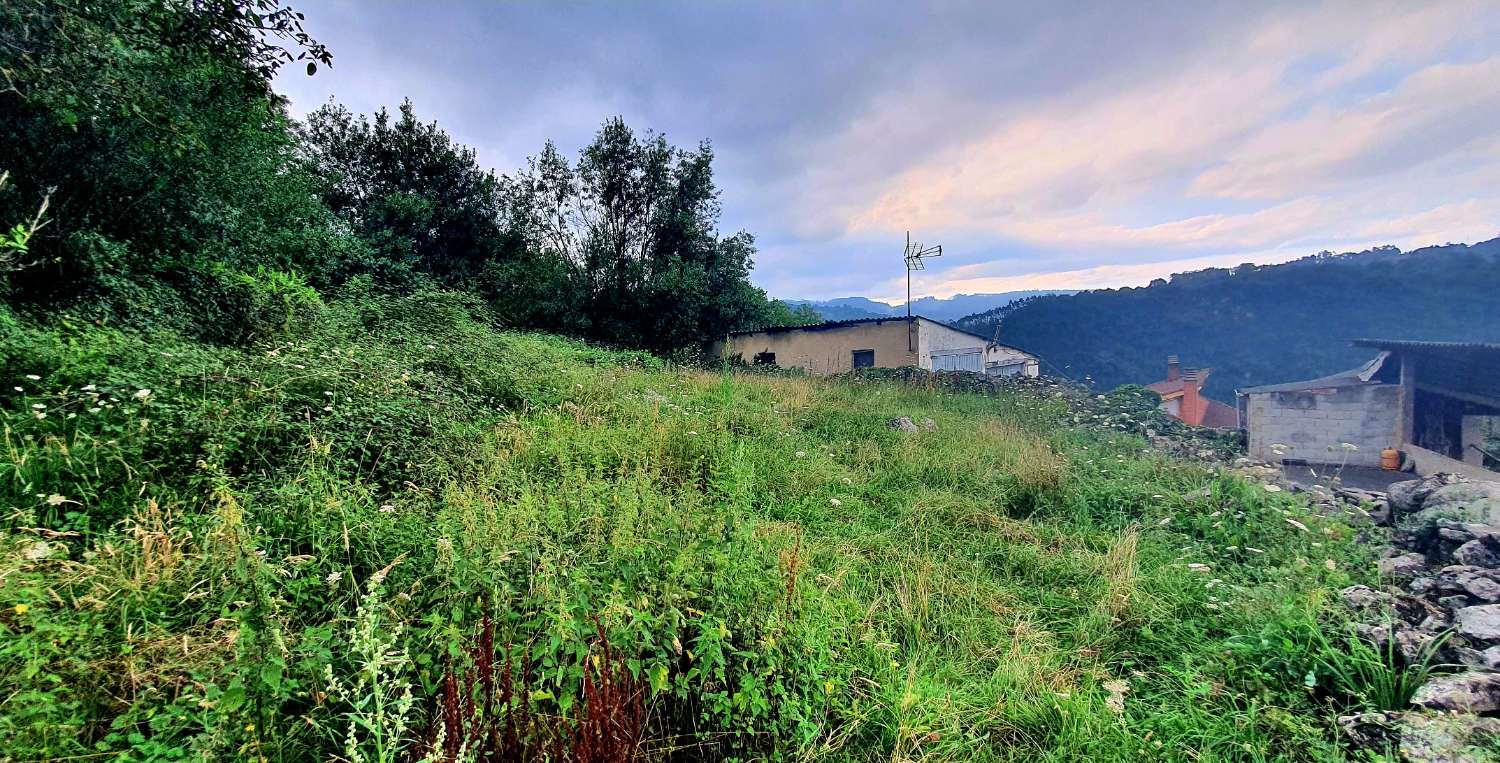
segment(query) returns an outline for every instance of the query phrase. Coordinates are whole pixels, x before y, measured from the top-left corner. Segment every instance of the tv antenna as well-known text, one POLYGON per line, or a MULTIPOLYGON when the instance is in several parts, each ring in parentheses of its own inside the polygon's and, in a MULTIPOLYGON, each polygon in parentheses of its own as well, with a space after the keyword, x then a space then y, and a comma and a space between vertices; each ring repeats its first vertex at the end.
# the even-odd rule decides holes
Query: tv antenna
POLYGON ((942 245, 925 247, 917 241, 912 241, 912 232, 906 230, 906 251, 903 256, 906 260, 906 315, 908 319, 912 314, 912 270, 927 270, 927 265, 922 264, 922 258, 929 258, 929 256, 942 256, 942 245))
MULTIPOLYGON (((906 269, 907 291, 906 310, 909 325, 911 323, 912 314, 911 273, 915 270, 925 270, 924 258, 933 257, 938 257, 942 255, 942 245, 937 245, 925 248, 921 243, 911 241, 910 231, 907 231, 904 255, 906 269)), ((909 350, 913 349, 912 328, 909 326, 909 350)))

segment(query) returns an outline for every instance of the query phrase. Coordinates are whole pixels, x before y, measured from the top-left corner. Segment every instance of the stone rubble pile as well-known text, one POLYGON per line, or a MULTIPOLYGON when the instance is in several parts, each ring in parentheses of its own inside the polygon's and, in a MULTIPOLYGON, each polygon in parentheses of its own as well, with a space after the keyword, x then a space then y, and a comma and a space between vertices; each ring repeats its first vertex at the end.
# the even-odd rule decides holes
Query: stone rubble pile
POLYGON ((1388 590, 1355 585, 1342 591, 1343 602, 1356 613, 1360 635, 1379 649, 1391 648, 1403 664, 1440 666, 1412 696, 1412 710, 1351 715, 1338 719, 1352 745, 1378 750, 1395 747, 1408 762, 1470 760, 1483 747, 1500 743, 1500 482, 1470 481, 1458 475, 1439 474, 1393 484, 1386 495, 1343 489, 1327 490, 1327 503, 1346 502, 1372 506, 1372 520, 1393 526, 1395 546, 1378 564, 1388 590))

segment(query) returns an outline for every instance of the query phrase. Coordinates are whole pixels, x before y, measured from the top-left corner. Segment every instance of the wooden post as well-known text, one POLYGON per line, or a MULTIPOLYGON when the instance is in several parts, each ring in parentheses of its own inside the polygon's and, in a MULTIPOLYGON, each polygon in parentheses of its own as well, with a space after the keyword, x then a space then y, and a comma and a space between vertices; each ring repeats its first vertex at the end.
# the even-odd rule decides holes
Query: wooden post
POLYGON ((1400 409, 1398 419, 1398 442, 1393 446, 1399 449, 1408 444, 1415 444, 1415 394, 1416 390, 1414 353, 1404 352, 1397 355, 1400 361, 1400 409))

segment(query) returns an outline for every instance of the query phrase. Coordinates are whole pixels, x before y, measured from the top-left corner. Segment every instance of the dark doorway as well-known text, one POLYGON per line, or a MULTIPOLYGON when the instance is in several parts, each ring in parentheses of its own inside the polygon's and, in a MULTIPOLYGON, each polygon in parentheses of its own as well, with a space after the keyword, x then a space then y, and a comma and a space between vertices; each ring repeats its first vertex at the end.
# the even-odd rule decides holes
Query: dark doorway
POLYGON ((855 350, 852 354, 852 367, 856 369, 874 367, 874 350, 855 350))
POLYGON ((753 362, 754 365, 776 365, 776 354, 773 352, 761 352, 754 355, 753 362))

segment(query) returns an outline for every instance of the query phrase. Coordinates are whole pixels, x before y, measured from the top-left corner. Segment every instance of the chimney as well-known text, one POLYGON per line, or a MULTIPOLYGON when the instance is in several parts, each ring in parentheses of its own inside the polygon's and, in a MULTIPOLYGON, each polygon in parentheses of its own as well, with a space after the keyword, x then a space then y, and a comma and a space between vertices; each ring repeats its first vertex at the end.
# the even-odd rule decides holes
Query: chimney
POLYGON ((1169 355, 1167 359, 1167 381, 1176 381, 1180 376, 1180 365, 1178 356, 1174 355, 1169 355))
POLYGON ((1200 393, 1200 384, 1199 371, 1195 369, 1189 369, 1181 372, 1182 386, 1183 395, 1181 401, 1179 418, 1186 423, 1196 426, 1202 425, 1204 407, 1200 393))

